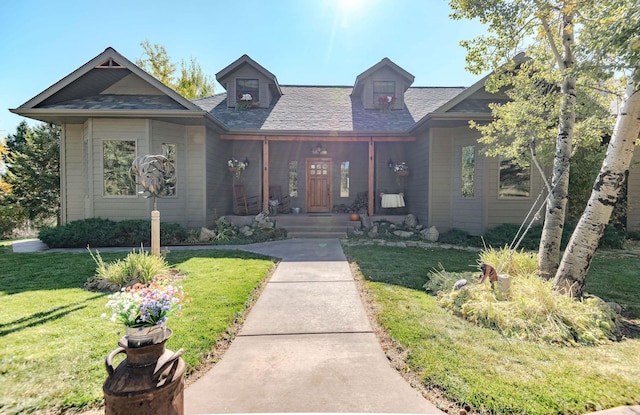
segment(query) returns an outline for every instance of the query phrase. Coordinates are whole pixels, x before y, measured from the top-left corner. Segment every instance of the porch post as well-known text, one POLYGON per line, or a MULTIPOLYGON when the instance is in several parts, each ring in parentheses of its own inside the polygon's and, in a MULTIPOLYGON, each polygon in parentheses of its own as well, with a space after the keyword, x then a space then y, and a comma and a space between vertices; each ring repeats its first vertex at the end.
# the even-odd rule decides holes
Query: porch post
POLYGON ((262 211, 269 211, 269 150, 269 142, 266 136, 263 139, 263 172, 262 176, 263 180, 262 184, 263 190, 263 204, 262 211))
POLYGON ((374 200, 375 202, 374 193, 374 146, 373 137, 369 137, 368 150, 368 158, 369 156, 368 164, 368 215, 371 216, 374 214, 374 200))

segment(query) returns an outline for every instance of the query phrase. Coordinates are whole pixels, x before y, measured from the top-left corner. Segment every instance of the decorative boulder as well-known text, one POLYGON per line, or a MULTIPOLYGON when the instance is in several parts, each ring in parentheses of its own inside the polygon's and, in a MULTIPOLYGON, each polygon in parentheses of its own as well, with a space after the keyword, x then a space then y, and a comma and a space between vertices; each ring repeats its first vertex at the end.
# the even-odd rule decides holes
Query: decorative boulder
POLYGON ((245 225, 239 229, 239 231, 243 236, 248 237, 253 235, 253 232, 250 227, 245 225))
POLYGON ((424 239, 428 240, 432 242, 436 242, 438 240, 439 236, 439 232, 435 226, 433 226, 429 228, 423 234, 424 239))
POLYGON ((199 239, 200 242, 205 242, 213 240, 215 236, 215 232, 204 227, 202 227, 200 232, 199 239))
POLYGON ((362 225, 365 229, 368 229, 372 227, 373 225, 371 218, 365 213, 364 213, 360 215, 360 218, 362 225))
POLYGON ((269 212, 267 211, 263 211, 261 212, 255 216, 254 221, 259 223, 267 220, 269 216, 269 212))
POLYGON ((407 226, 413 228, 414 228, 418 225, 418 221, 416 216, 412 214, 408 214, 405 218, 403 223, 407 226))
POLYGON ((414 233, 410 231, 397 230, 393 232, 393 234, 402 238, 408 238, 414 235, 414 233))

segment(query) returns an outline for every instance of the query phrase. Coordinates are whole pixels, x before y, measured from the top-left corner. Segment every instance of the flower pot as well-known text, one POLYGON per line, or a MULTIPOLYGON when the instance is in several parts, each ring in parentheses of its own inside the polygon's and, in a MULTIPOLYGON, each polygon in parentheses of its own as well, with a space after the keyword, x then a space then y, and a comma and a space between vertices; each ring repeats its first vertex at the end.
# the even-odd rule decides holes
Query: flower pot
POLYGON ((396 175, 400 177, 405 177, 409 175, 409 171, 407 170, 401 170, 396 172, 396 175))
POLYGON ((129 348, 134 348, 143 347, 163 342, 165 340, 166 332, 166 323, 149 327, 126 327, 126 337, 129 348))
POLYGON ((360 219, 358 214, 356 213, 352 213, 350 216, 350 220, 353 221, 358 221, 360 219))

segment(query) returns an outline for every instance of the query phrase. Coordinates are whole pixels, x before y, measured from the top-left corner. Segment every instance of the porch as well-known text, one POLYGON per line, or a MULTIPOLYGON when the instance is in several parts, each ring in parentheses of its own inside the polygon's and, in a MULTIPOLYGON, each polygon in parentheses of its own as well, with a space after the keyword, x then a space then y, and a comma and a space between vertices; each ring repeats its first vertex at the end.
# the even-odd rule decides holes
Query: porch
MULTIPOLYGON (((222 134, 221 139, 231 143, 228 149, 231 158, 250 160, 250 166, 238 176, 227 175, 233 180, 233 186, 242 186, 244 194, 252 198, 253 208, 249 215, 255 211, 268 210, 274 187, 278 189, 278 194, 289 197, 287 204, 306 213, 318 213, 366 211, 370 216, 389 213, 404 214, 415 210, 414 214, 421 216, 422 202, 425 198, 425 184, 422 178, 427 177, 428 164, 426 158, 426 151, 417 144, 414 136, 386 136, 382 137, 368 136, 263 136, 222 134), (382 202, 382 194, 395 195, 398 201, 386 206, 382 202), (412 171, 397 172, 394 167, 399 164, 412 166, 412 171)), ((233 211, 238 215, 240 211, 235 202, 233 211)))
MULTIPOLYGON (((358 229, 361 225, 361 221, 351 221, 350 214, 340 213, 302 213, 296 214, 292 213, 290 214, 279 214, 269 217, 274 221, 276 228, 286 229, 288 232, 288 238, 346 238, 349 233, 355 229, 358 229)), ((386 221, 398 224, 402 223, 407 215, 375 215, 370 217, 372 221, 386 220, 386 221)), ((253 216, 226 216, 234 225, 241 226, 251 224, 254 218, 253 216)))

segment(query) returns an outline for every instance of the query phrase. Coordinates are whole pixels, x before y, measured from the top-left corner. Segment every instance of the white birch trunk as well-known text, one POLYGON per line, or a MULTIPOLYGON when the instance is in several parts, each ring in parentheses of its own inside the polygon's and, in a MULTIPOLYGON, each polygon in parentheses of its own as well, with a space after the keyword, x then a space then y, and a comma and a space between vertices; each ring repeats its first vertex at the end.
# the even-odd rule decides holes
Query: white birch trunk
POLYGON ((572 49, 574 39, 573 32, 573 13, 563 14, 563 21, 561 37, 563 50, 562 59, 558 64, 564 74, 561 90, 562 98, 558 133, 556 141, 556 151, 554 159, 552 183, 552 191, 547 198, 544 223, 539 248, 538 262, 541 278, 550 279, 555 275, 560 259, 561 238, 564 226, 569 184, 569 169, 571 158, 575 119, 576 89, 575 91, 576 79, 570 74, 575 62, 572 49))
POLYGON ((575 297, 582 297, 587 274, 601 237, 608 222, 614 207, 618 200, 620 190, 624 182, 633 154, 636 141, 640 134, 640 89, 628 88, 626 99, 618 116, 603 164, 594 184, 591 195, 586 208, 571 238, 554 279, 554 286, 562 292, 575 297))

